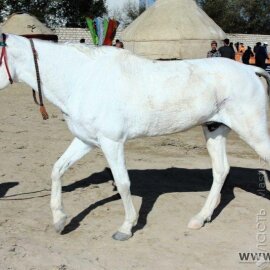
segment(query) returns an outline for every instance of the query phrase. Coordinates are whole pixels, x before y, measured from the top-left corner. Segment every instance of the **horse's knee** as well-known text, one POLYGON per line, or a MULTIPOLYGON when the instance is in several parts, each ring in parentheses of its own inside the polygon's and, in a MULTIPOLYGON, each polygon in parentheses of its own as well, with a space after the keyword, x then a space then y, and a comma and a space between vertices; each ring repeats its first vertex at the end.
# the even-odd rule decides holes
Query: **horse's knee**
POLYGON ((54 180, 59 179, 60 175, 59 169, 55 167, 54 167, 52 171, 51 176, 52 181, 56 181, 54 180))
POLYGON ((64 168, 66 167, 65 164, 64 164, 57 162, 56 163, 53 168, 51 175, 51 178, 54 182, 55 180, 58 181, 60 179, 63 174, 65 170, 64 168))
POLYGON ((222 167, 218 168, 213 168, 213 170, 214 178, 219 182, 224 182, 224 181, 226 178, 230 170, 230 166, 228 164, 224 164, 222 167))

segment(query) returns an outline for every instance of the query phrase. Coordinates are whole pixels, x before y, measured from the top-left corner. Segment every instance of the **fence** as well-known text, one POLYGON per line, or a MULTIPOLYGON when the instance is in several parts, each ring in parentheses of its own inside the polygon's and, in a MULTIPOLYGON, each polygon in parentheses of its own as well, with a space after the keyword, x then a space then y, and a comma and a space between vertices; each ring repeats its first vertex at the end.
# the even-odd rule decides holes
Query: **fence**
MULTIPOLYGON (((57 36, 58 34, 59 42, 79 42, 83 37, 86 41, 86 44, 90 45, 93 44, 91 38, 90 33, 88 29, 80 28, 58 28, 54 29, 54 31, 57 36)), ((261 42, 268 42, 269 45, 270 43, 270 35, 266 35, 246 34, 227 34, 228 37, 233 43, 240 42, 244 43, 246 46, 250 46, 253 48, 256 43, 260 41, 261 42)), ((119 38, 120 40, 122 30, 118 30, 116 35, 116 39, 119 38)))

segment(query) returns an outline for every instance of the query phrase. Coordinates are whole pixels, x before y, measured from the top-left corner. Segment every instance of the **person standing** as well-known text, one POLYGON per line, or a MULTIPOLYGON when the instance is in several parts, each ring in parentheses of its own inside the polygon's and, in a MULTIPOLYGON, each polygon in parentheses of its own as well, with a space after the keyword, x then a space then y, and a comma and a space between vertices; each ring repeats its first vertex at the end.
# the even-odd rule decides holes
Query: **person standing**
POLYGON ((124 46, 123 42, 122 42, 118 39, 117 39, 115 44, 112 46, 116 46, 115 47, 124 49, 124 46))
POLYGON ((267 54, 267 51, 265 46, 260 46, 259 48, 258 46, 255 57, 255 62, 256 66, 260 67, 264 69, 266 69, 266 59, 270 59, 269 58, 267 54))
POLYGON ((207 54, 207 58, 216 57, 221 57, 221 55, 219 51, 217 49, 217 43, 216 41, 212 41, 211 44, 211 49, 207 54))
POLYGON ((251 64, 249 62, 251 57, 254 57, 254 53, 252 51, 250 46, 248 46, 246 51, 244 53, 242 57, 242 60, 244 64, 249 64, 247 65, 251 64))
POLYGON ((123 42, 119 41, 118 44, 117 42, 115 46, 118 48, 124 49, 124 45, 123 42))
POLYGON ((267 56, 268 54, 268 49, 267 51, 268 43, 269 42, 265 42, 264 41, 263 46, 265 49, 267 56))
MULTIPOLYGON (((265 48, 267 56, 268 61, 269 60, 268 49, 267 51, 268 43, 269 42, 264 42, 263 45, 265 48)), ((269 64, 267 63, 266 62, 265 69, 270 75, 270 62, 269 64)))
POLYGON ((230 41, 229 39, 225 39, 224 42, 224 46, 220 47, 219 50, 219 51, 221 55, 221 57, 223 57, 235 60, 235 53, 234 49, 230 46, 230 41))
POLYGON ((239 52, 239 48, 240 44, 241 43, 237 42, 233 45, 235 45, 236 51, 237 52, 239 52))
POLYGON ((246 47, 245 49, 244 43, 240 43, 239 53, 240 51, 240 53, 244 53, 246 51, 246 47))
POLYGON ((261 48, 261 42, 257 42, 256 45, 255 45, 253 50, 255 54, 256 54, 259 48, 260 46, 261 48))

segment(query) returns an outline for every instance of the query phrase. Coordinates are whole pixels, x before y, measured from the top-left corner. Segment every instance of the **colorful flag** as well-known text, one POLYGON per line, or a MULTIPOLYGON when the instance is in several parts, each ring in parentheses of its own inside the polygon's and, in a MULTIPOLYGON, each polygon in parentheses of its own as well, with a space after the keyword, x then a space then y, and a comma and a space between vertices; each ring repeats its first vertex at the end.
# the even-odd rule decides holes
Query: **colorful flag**
POLYGON ((103 19, 100 17, 98 17, 94 19, 94 22, 96 26, 96 30, 98 38, 98 45, 101 46, 103 45, 104 36, 103 35, 103 19))
POLYGON ((112 46, 112 43, 114 38, 116 34, 116 31, 119 25, 119 22, 115 20, 110 19, 108 24, 108 28, 103 45, 112 46))
POLYGON ((103 30, 104 36, 104 38, 102 44, 104 44, 104 41, 107 34, 109 21, 108 20, 106 17, 103 21, 103 25, 104 31, 103 30))
POLYGON ((89 30, 91 34, 94 45, 98 45, 99 41, 95 25, 94 26, 94 22, 91 18, 87 17, 86 20, 89 30))
POLYGON ((116 31, 119 25, 119 22, 115 20, 111 19, 109 20, 105 18, 104 19, 100 17, 93 19, 92 19, 88 17, 86 19, 88 27, 90 31, 94 45, 100 45, 98 46, 107 45, 111 46, 114 38, 116 34, 116 31))

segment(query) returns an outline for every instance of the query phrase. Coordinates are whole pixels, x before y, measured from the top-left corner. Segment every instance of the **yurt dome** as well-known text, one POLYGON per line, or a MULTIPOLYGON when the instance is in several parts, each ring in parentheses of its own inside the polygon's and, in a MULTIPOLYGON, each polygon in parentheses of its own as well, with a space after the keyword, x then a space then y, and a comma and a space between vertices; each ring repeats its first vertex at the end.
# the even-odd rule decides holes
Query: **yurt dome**
POLYGON ((148 9, 124 30, 122 34, 122 38, 126 48, 137 54, 153 59, 184 59, 201 58, 206 57, 207 51, 209 51, 211 41, 216 39, 217 43, 226 38, 226 35, 220 27, 198 6, 194 0, 157 0, 155 4, 148 9))

